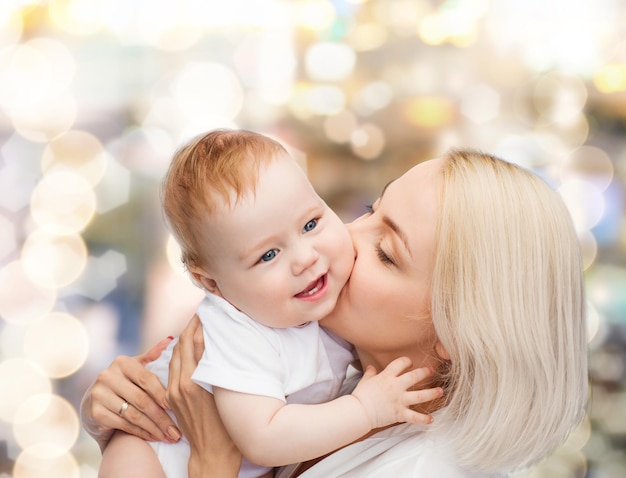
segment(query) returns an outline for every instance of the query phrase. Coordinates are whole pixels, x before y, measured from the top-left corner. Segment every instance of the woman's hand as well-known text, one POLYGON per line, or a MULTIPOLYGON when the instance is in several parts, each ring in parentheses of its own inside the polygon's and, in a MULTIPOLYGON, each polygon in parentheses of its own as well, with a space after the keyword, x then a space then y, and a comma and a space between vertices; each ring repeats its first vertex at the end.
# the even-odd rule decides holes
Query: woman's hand
POLYGON ((118 356, 108 368, 102 371, 83 397, 81 405, 81 417, 84 428, 98 443, 103 451, 116 428, 146 440, 176 442, 182 435, 164 409, 169 408, 165 396, 165 390, 157 377, 145 369, 145 365, 158 357, 172 339, 168 337, 144 354, 134 357, 118 356))
POLYGON ((196 315, 192 320, 181 334, 173 352, 169 370, 169 384, 166 395, 183 433, 190 443, 191 450, 188 468, 190 478, 205 476, 237 477, 241 464, 242 455, 231 440, 218 414, 212 394, 190 380, 204 349, 204 344, 201 323, 196 315))

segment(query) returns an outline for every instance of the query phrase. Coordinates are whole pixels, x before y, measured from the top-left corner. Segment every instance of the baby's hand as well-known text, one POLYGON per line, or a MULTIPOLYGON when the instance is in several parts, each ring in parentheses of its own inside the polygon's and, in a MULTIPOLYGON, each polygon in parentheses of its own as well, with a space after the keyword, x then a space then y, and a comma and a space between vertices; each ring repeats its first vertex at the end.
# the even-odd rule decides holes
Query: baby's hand
POLYGON ((443 396, 443 390, 439 387, 421 390, 412 390, 414 385, 432 375, 431 368, 419 368, 402 373, 412 365, 411 360, 405 356, 392 361, 382 372, 377 374, 374 366, 368 366, 362 378, 352 393, 362 404, 369 419, 373 429, 397 423, 406 422, 421 424, 431 424, 433 419, 430 415, 420 413, 410 409, 411 405, 427 402, 443 396))

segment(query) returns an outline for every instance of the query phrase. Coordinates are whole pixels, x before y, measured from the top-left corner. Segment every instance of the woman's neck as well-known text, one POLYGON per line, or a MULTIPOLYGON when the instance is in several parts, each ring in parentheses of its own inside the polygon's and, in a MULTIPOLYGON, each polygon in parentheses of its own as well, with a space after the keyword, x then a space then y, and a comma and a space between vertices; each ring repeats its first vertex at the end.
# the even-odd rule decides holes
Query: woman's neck
MULTIPOLYGON (((409 357, 413 364, 413 368, 429 367, 436 372, 433 375, 425 380, 416 384, 415 389, 423 389, 444 386, 440 376, 436 371, 441 367, 441 360, 436 356, 435 352, 425 353, 418 351, 404 354, 409 357)), ((381 371, 395 359, 403 355, 396 352, 394 354, 376 353, 372 353, 362 350, 357 349, 357 353, 359 357, 363 370, 370 365, 374 366, 377 372, 381 371)), ((413 408, 417 411, 423 413, 431 413, 441 408, 445 403, 446 396, 441 399, 417 405, 413 408)))

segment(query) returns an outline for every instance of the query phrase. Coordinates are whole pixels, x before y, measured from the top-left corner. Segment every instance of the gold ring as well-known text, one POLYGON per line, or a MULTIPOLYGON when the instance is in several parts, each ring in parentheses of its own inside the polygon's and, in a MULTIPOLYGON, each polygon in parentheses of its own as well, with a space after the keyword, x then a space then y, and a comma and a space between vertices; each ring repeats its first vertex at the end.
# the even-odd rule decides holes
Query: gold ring
POLYGON ((125 401, 124 401, 121 406, 118 412, 119 415, 122 416, 129 406, 129 403, 125 401))

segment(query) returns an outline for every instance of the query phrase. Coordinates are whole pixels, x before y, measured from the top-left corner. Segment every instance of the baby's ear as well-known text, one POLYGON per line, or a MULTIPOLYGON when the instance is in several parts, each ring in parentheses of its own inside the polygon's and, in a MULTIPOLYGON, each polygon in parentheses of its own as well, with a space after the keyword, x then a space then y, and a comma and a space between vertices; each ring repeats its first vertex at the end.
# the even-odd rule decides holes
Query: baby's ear
POLYGON ((194 268, 189 270, 193 281, 200 287, 208 291, 221 297, 223 297, 219 289, 217 282, 205 271, 198 268, 194 268))

